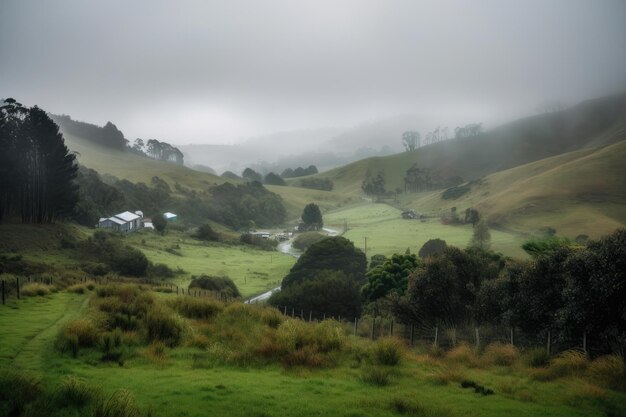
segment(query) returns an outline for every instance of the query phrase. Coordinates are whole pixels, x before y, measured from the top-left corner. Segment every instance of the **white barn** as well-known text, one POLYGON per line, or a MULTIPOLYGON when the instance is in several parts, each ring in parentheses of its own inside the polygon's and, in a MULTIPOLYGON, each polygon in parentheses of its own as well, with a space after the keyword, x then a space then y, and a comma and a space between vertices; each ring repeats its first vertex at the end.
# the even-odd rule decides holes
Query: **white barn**
POLYGON ((99 228, 106 228, 122 232, 131 232, 139 229, 143 227, 143 214, 140 210, 134 213, 126 211, 107 218, 101 218, 96 226, 99 228))

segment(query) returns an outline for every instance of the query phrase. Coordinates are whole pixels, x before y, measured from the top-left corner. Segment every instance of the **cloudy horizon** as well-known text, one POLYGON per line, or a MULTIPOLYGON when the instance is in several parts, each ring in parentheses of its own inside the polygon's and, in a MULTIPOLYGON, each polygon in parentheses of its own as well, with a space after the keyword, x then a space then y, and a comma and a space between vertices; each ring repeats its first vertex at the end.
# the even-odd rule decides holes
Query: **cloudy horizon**
POLYGON ((626 3, 621 1, 485 2, 340 1, 184 2, 106 2, 9 0, 3 4, 0 23, 0 95, 98 125, 112 120, 129 139, 156 137, 176 144, 241 142, 247 138, 280 132, 328 127, 346 128, 407 113, 416 115, 425 124, 412 127, 423 131, 440 124, 453 126, 474 121, 490 126, 533 113, 541 102, 556 99, 570 105, 586 99, 626 90, 626 3))

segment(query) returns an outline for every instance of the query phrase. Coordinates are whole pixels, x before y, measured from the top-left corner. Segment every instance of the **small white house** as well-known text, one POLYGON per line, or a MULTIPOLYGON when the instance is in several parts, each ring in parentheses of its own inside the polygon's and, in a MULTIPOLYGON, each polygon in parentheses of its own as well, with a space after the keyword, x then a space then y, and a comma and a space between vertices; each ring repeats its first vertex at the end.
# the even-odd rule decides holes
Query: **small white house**
POLYGON ((134 213, 126 211, 107 218, 101 218, 96 226, 99 228, 105 228, 123 232, 131 232, 140 229, 143 225, 143 214, 140 210, 134 213))

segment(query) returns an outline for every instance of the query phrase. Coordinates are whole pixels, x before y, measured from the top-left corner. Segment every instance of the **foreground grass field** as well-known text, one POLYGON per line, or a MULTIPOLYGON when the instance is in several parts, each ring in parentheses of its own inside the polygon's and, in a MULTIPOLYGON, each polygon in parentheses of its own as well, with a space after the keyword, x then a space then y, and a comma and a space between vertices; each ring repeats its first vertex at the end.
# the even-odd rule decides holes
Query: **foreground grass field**
MULTIPOLYGON (((354 242, 357 247, 364 248, 366 236, 368 256, 379 254, 390 255, 394 253, 404 253, 408 247, 412 253, 417 253, 424 243, 430 239, 438 238, 446 241, 448 245, 457 246, 463 248, 467 246, 471 238, 473 230, 471 225, 442 225, 438 219, 430 219, 425 222, 417 220, 406 220, 401 218, 401 211, 386 204, 371 203, 343 209, 332 211, 324 215, 324 221, 326 225, 342 228, 345 220, 348 225, 348 232, 343 235, 354 242)), ((509 256, 518 257, 527 256, 521 248, 524 238, 515 234, 491 229, 492 249, 509 256)))
MULTIPOLYGON (((0 306, 0 336, 3 340, 0 361, 0 374, 10 369, 40 376, 46 386, 55 387, 71 374, 90 386, 97 386, 108 395, 119 389, 130 390, 141 408, 151 410, 154 416, 202 416, 211 415, 234 416, 464 416, 617 416, 626 414, 626 396, 598 386, 583 378, 559 378, 545 383, 534 379, 524 370, 515 366, 469 365, 455 359, 433 357, 412 351, 403 353, 399 364, 377 364, 376 354, 384 344, 372 344, 367 340, 344 337, 343 348, 326 354, 332 363, 320 366, 287 366, 269 362, 244 364, 229 360, 214 342, 205 346, 184 344, 174 348, 137 345, 122 365, 98 360, 97 350, 85 349, 75 358, 54 348, 54 339, 71 318, 85 317, 87 303, 96 296, 62 293, 24 300, 10 306, 0 306), (485 396, 459 386, 462 380, 472 381, 493 390, 495 394, 485 396)), ((234 343, 244 343, 255 336, 238 332, 272 331, 271 327, 254 324, 258 308, 234 306, 208 320, 185 320, 191 331, 189 338, 206 333, 211 340, 221 337, 234 343)), ((160 300, 174 299, 171 295, 159 295, 160 300)), ((86 415, 79 411, 73 412, 62 415, 86 415)), ((86 315, 95 320, 94 311, 86 315)), ((303 324, 295 327, 303 329, 309 326, 303 324)))

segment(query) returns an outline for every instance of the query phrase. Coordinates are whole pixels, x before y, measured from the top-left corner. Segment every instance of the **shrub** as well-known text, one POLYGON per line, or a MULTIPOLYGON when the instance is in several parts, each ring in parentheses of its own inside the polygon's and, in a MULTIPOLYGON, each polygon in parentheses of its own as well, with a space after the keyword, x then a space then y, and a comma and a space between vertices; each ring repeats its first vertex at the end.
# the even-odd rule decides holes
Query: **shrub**
POLYGON ((57 403, 62 406, 73 405, 71 406, 81 407, 86 405, 92 401, 97 395, 97 390, 87 384, 86 380, 70 375, 65 377, 64 377, 54 392, 54 398, 57 403))
POLYGON ((588 372, 590 376, 600 384, 611 389, 621 391, 626 391, 626 367, 623 358, 617 355, 608 355, 597 358, 589 364, 588 372))
POLYGON ((147 270, 147 275, 154 278, 171 278, 175 275, 173 270, 167 265, 162 263, 158 263, 154 264, 150 263, 147 270))
POLYGON ((317 242, 325 238, 326 236, 318 232, 314 231, 311 231, 298 234, 294 240, 292 246, 299 250, 305 251, 308 247, 317 242))
POLYGON ((235 298, 242 297, 236 285, 232 279, 226 276, 219 277, 217 276, 202 275, 198 277, 193 277, 191 283, 189 284, 189 288, 200 288, 206 290, 218 292, 228 297, 235 298))
POLYGON ((51 286, 39 283, 28 283, 20 288, 21 295, 29 297, 34 296, 44 296, 50 294, 51 290, 51 286))
MULTIPOLYGON (((70 286, 65 289, 69 292, 72 292, 78 294, 83 294, 89 290, 89 288, 87 284, 74 284, 70 286)), ((93 289, 93 286, 90 287, 93 289)))
POLYGON ((525 352, 522 357, 522 359, 525 365, 534 368, 545 367, 549 365, 550 361, 550 357, 548 354, 546 349, 540 348, 536 348, 525 352))
POLYGON ((212 229, 212 227, 208 224, 204 224, 199 227, 198 230, 191 236, 197 239, 205 241, 220 241, 220 234, 212 229))
POLYGON ((318 367, 322 366, 324 362, 324 358, 317 350, 314 346, 303 346, 302 348, 292 351, 288 353, 282 358, 281 363, 286 367, 302 366, 309 367, 318 367))
POLYGON ((345 343, 345 335, 340 323, 333 320, 327 320, 317 324, 314 328, 313 335, 315 343, 320 352, 326 353, 328 352, 341 350, 345 343))
POLYGON ((144 324, 146 333, 146 337, 149 342, 161 341, 172 347, 178 345, 182 339, 184 330, 183 325, 176 315, 166 309, 158 307, 154 307, 148 311, 144 320, 144 324))
POLYGON ((471 347, 467 343, 462 343, 452 349, 446 353, 445 357, 452 362, 461 363, 465 365, 470 367, 474 367, 478 365, 478 359, 475 353, 471 347))
POLYGON ((388 369, 377 367, 368 367, 364 368, 361 374, 361 380, 365 383, 369 385, 380 386, 385 386, 389 385, 390 381, 390 372, 388 369))
POLYGON ((373 362, 379 365, 394 366, 399 364, 404 353, 404 347, 398 339, 392 338, 380 338, 372 344, 370 353, 373 362))
POLYGON ((257 247, 263 250, 274 251, 278 244, 277 240, 264 238, 259 236, 248 233, 245 233, 240 236, 240 242, 246 244, 252 245, 257 247))
POLYGON ((519 356, 519 352, 513 345, 509 344, 496 343, 492 343, 487 346, 483 354, 482 358, 485 363, 492 365, 507 366, 511 366, 519 356))
POLYGON ((179 297, 172 300, 168 303, 172 308, 185 317, 196 319, 207 319, 213 317, 224 309, 224 305, 220 302, 211 299, 184 297, 179 297))

